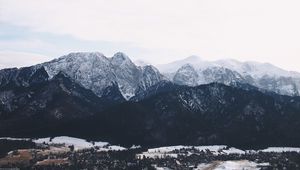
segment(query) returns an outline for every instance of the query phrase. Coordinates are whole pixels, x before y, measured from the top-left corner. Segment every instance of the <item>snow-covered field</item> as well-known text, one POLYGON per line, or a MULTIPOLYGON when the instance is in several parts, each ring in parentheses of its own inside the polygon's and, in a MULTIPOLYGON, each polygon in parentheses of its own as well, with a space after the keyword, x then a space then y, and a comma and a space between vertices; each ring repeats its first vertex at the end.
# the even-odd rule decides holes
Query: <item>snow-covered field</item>
MULTIPOLYGON (((269 163, 257 163, 246 160, 239 160, 237 161, 216 161, 209 163, 204 163, 200 164, 195 168, 192 169, 194 170, 259 170, 261 169, 260 166, 269 166, 269 163)), ((154 166, 156 170, 170 170, 170 169, 166 167, 162 167, 154 166)))
POLYGON ((176 150, 185 149, 193 149, 193 148, 199 151, 206 151, 208 150, 212 152, 212 153, 216 153, 221 150, 225 149, 226 147, 225 145, 221 145, 207 146, 187 146, 180 145, 176 146, 172 146, 162 147, 150 149, 149 148, 147 152, 150 153, 165 153, 172 152, 176 150))
POLYGON ((0 140, 11 140, 24 141, 28 141, 31 139, 29 138, 19 138, 5 137, 0 137, 0 140))
POLYGON ((268 152, 274 152, 278 153, 287 152, 296 152, 300 153, 300 148, 284 147, 271 147, 261 150, 243 150, 232 147, 228 147, 225 145, 202 146, 187 146, 179 145, 177 146, 173 146, 163 147, 148 149, 147 151, 140 154, 137 154, 137 158, 141 159, 146 158, 159 158, 170 157, 177 158, 179 153, 180 155, 185 154, 183 153, 177 152, 182 149, 188 150, 188 155, 192 154, 193 149, 197 151, 198 152, 209 152, 215 155, 221 155, 238 154, 242 155, 243 154, 249 153, 268 152))
MULTIPOLYGON (((300 153, 300 148, 292 147, 269 147, 265 149, 259 150, 242 150, 232 147, 228 147, 225 145, 200 146, 189 146, 180 145, 176 146, 169 146, 149 149, 145 152, 138 155, 141 156, 151 157, 152 158, 165 156, 167 155, 171 157, 177 157, 177 154, 173 154, 175 150, 186 149, 194 149, 200 152, 201 151, 206 152, 210 152, 215 155, 222 154, 240 154, 260 152, 275 152, 279 153, 284 152, 296 152, 300 153)), ((32 141, 38 144, 64 144, 67 146, 73 145, 75 150, 85 149, 89 148, 98 147, 99 151, 118 150, 124 150, 129 149, 119 146, 111 145, 107 142, 95 141, 86 141, 88 140, 73 137, 63 136, 51 138, 50 137, 46 138, 40 138, 36 139, 24 138, 0 137, 0 139, 13 140, 17 140, 32 141)), ((142 146, 132 146, 130 149, 140 148, 142 146)))
POLYGON ((73 145, 75 150, 85 149, 86 148, 99 147, 103 147, 108 145, 110 143, 104 142, 89 142, 83 139, 75 138, 74 137, 60 136, 61 137, 56 137, 52 139, 48 137, 49 138, 39 138, 32 141, 38 144, 44 144, 42 143, 51 144, 65 144, 65 145, 69 146, 73 145))
MULTIPOLYGON (((128 149, 120 146, 117 146, 111 145, 107 142, 91 141, 89 141, 89 142, 84 139, 77 138, 65 136, 58 136, 60 137, 49 138, 51 137, 44 138, 32 139, 33 142, 37 144, 63 144, 67 146, 71 146, 73 145, 75 150, 78 150, 91 148, 98 147, 100 151, 116 150, 115 151, 121 150, 125 150, 128 149)), ((13 140, 23 140, 27 141, 31 140, 30 138, 18 138, 2 137, 0 139, 13 140)))
POLYGON ((172 146, 164 147, 149 149, 147 151, 137 155, 137 157, 141 159, 145 157, 148 158, 162 158, 167 156, 170 157, 176 158, 178 155, 177 153, 173 153, 177 150, 186 149, 191 150, 193 149, 199 152, 210 152, 215 155, 224 154, 245 154, 245 151, 236 148, 230 147, 230 148, 224 145, 203 146, 187 146, 179 145, 177 146, 172 146))
POLYGON ((257 166, 265 165, 264 166, 270 165, 268 163, 264 163, 260 164, 246 160, 241 160, 237 161, 217 161, 207 164, 199 164, 196 170, 232 170, 257 170, 261 169, 257 166))
POLYGON ((269 147, 269 148, 261 150, 258 151, 265 152, 274 152, 278 153, 285 152, 296 152, 300 153, 300 148, 290 147, 269 147))

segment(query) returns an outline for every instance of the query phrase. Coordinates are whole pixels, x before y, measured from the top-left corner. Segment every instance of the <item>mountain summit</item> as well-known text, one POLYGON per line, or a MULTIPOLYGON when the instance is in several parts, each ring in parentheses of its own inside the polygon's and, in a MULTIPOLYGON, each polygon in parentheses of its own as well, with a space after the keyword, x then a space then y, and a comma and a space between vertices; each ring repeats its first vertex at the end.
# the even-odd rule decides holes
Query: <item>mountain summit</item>
POLYGON ((115 84, 117 84, 121 92, 126 99, 128 99, 135 95, 137 89, 141 86, 148 87, 162 80, 162 75, 158 74, 151 75, 147 75, 147 78, 142 76, 146 76, 143 72, 143 67, 136 66, 130 59, 126 54, 119 52, 115 54, 112 58, 108 58, 102 54, 97 52, 91 53, 82 52, 80 53, 71 53, 54 60, 38 65, 37 67, 44 66, 48 74, 52 77, 56 74, 61 71, 65 73, 77 82, 85 87, 85 88, 90 89, 98 96, 102 96, 104 89, 115 84), (153 78, 151 84, 147 84, 144 80, 148 78, 153 78))

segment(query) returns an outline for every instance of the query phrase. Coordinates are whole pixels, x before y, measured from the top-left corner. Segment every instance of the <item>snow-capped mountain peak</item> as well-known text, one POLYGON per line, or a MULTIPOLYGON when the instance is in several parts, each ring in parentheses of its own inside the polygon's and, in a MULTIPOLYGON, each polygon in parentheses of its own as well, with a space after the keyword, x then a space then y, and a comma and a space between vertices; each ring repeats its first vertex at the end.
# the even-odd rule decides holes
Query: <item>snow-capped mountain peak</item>
POLYGON ((111 59, 111 63, 114 65, 118 65, 118 66, 126 64, 129 64, 134 65, 134 64, 127 55, 121 52, 117 52, 116 55, 115 53, 111 59))
POLYGON ((174 77, 173 80, 176 84, 183 85, 187 85, 191 86, 198 85, 198 80, 199 76, 195 69, 194 68, 191 64, 185 64, 176 72, 174 77))
POLYGON ((289 77, 295 77, 300 78, 300 73, 285 70, 273 65, 269 63, 262 63, 251 61, 247 61, 243 62, 233 59, 224 59, 212 61, 208 61, 200 58, 201 57, 195 56, 191 56, 184 59, 175 61, 170 63, 166 64, 157 65, 158 69, 163 73, 173 73, 177 71, 180 67, 186 64, 191 64, 194 68, 198 70, 198 69, 203 70, 210 67, 222 67, 230 69, 239 73, 242 75, 249 75, 256 78, 260 78, 266 75, 274 77, 282 77, 280 76, 289 77))
POLYGON ((175 61, 171 63, 162 65, 158 65, 159 70, 166 76, 171 80, 175 82, 181 82, 178 84, 193 85, 206 84, 212 82, 218 82, 228 84, 239 82, 240 83, 246 83, 258 87, 258 88, 267 90, 286 95, 298 95, 300 92, 300 73, 288 71, 284 70, 269 63, 262 63, 250 61, 242 62, 232 59, 225 59, 213 61, 206 61, 198 57, 193 56, 182 60, 175 61), (191 65, 197 73, 196 75, 191 69, 188 69, 187 64, 191 65), (285 82, 282 80, 288 80, 285 82))
POLYGON ((127 55, 121 52, 116 53, 112 58, 108 58, 101 53, 97 52, 90 53, 84 52, 77 53, 71 53, 54 60, 38 65, 36 67, 44 66, 47 72, 51 78, 60 72, 64 72, 72 79, 86 88, 91 90, 99 96, 102 96, 105 89, 108 87, 114 86, 116 83, 118 86, 120 91, 126 100, 135 95, 136 92, 140 86, 145 86, 144 90, 150 86, 158 82, 162 79, 162 76, 157 69, 152 66, 151 67, 153 71, 152 72, 148 71, 148 74, 145 74, 145 70, 140 67, 136 66, 130 59, 127 55))
POLYGON ((195 56, 191 56, 184 59, 172 62, 167 64, 163 64, 157 65, 157 68, 163 73, 173 73, 175 72, 184 65, 187 64, 189 64, 193 66, 194 68, 199 69, 203 69, 208 67, 211 66, 211 63, 207 61, 201 59, 201 57, 195 56))
POLYGON ((105 87, 111 86, 116 80, 115 74, 112 69, 112 66, 109 59, 102 54, 98 52, 89 53, 85 52, 81 52, 79 53, 72 53, 53 60, 39 65, 44 66, 48 74, 52 77, 60 72, 64 72, 71 78, 85 87, 85 88, 90 89, 96 94, 101 97, 102 91, 105 87))

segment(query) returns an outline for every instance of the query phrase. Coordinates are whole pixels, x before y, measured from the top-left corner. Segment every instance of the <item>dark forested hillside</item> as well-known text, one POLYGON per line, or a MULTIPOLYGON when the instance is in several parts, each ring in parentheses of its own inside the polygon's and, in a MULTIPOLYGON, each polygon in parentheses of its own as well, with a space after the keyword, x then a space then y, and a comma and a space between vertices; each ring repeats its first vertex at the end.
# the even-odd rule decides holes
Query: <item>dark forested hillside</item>
POLYGON ((200 145, 225 144, 240 147, 254 147, 275 145, 286 146, 299 146, 300 138, 298 134, 300 130, 300 97, 281 96, 274 93, 263 93, 254 88, 242 88, 246 86, 233 87, 215 83, 193 87, 176 85, 165 80, 149 88, 146 93, 142 91, 131 101, 125 101, 116 83, 105 89, 101 97, 97 96, 90 90, 86 89, 75 82, 62 72, 50 79, 42 66, 38 69, 29 68, 6 70, 2 71, 0 91, 1 100, 0 109, 0 136, 19 136, 33 137, 67 135, 107 141, 127 145, 137 144, 151 146, 184 144, 189 145, 200 145))

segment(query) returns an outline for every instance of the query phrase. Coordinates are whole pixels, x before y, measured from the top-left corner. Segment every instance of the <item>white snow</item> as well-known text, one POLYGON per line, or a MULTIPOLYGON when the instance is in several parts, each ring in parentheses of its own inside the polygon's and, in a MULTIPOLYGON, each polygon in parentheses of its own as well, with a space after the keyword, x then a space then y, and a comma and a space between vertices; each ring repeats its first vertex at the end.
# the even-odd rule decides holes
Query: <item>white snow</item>
MULTIPOLYGON (((175 157, 179 156, 173 152, 176 150, 185 149, 194 149, 200 152, 201 151, 206 152, 208 151, 216 155, 223 154, 243 154, 247 153, 268 152, 275 152, 279 153, 286 152, 296 152, 300 153, 300 148, 294 147, 269 147, 265 149, 259 150, 242 150, 232 147, 228 147, 225 145, 200 146, 190 146, 179 145, 175 146, 170 146, 155 148, 148 149, 147 151, 140 154, 139 155, 141 158, 144 154, 147 157, 157 157, 161 158, 166 156, 175 157)), ((73 145, 76 150, 84 149, 88 148, 99 147, 99 151, 106 151, 111 150, 120 151, 128 149, 124 147, 114 145, 110 145, 108 142, 92 141, 89 142, 84 139, 77 138, 73 137, 63 136, 58 136, 60 137, 55 137, 50 140, 51 137, 34 139, 26 138, 0 137, 0 140, 16 140, 31 141, 40 144, 46 143, 47 144, 64 144, 67 146, 73 145)), ((137 146, 133 145, 130 149, 134 149, 141 148, 141 146, 137 146)))
POLYGON ((211 163, 203 163, 198 165, 196 169, 197 170, 209 170, 207 169, 216 170, 258 170, 260 169, 259 166, 269 166, 269 163, 257 163, 246 160, 239 160, 235 161, 233 160, 231 161, 215 161, 211 163))
POLYGON ((83 149, 88 148, 97 147, 95 146, 101 147, 103 147, 109 144, 106 142, 87 142, 86 140, 72 137, 64 136, 59 136, 61 137, 57 137, 53 138, 50 142, 50 138, 42 138, 34 140, 33 141, 33 142, 43 144, 41 143, 52 144, 64 144, 68 146, 69 146, 73 145, 75 150, 83 149))
POLYGON ((252 76, 255 78, 261 77, 265 75, 280 77, 280 76, 293 77, 300 77, 300 73, 284 70, 269 63, 262 63, 251 61, 242 62, 232 59, 226 59, 211 61, 204 60, 199 57, 195 56, 193 56, 180 60, 176 61, 166 64, 157 65, 157 68, 163 73, 170 73, 174 72, 184 65, 186 64, 190 64, 194 66, 194 68, 201 70, 212 67, 222 67, 230 69, 238 72, 243 75, 247 74, 252 76))
MULTIPOLYGON (((243 151, 239 149, 233 148, 234 147, 228 148, 227 146, 223 145, 203 146, 187 146, 179 145, 177 146, 173 146, 163 147, 148 149, 147 151, 137 155, 137 158, 142 159, 144 158, 142 157, 151 158, 163 158, 168 156, 169 157, 173 157, 175 158, 180 154, 182 155, 183 153, 175 153, 176 150, 187 149, 194 149, 198 151, 199 152, 201 151, 206 152, 210 152, 215 155, 224 154, 245 154, 245 151, 243 151)), ((189 152, 188 154, 193 154, 189 152)))
POLYGON ((214 154, 216 155, 219 154, 245 154, 245 151, 235 148, 231 147, 229 148, 228 149, 226 145, 222 145, 204 146, 187 146, 179 145, 177 146, 173 146, 163 147, 150 149, 149 148, 147 152, 143 152, 146 153, 170 153, 176 151, 174 150, 187 149, 193 149, 193 148, 198 151, 205 151, 203 152, 209 151, 214 154))
POLYGON ((103 90, 112 85, 116 83, 118 84, 120 91, 126 100, 134 96, 137 89, 142 84, 146 84, 147 87, 153 85, 149 83, 144 80, 151 79, 151 83, 155 84, 162 80, 162 76, 159 74, 144 74, 142 67, 136 66, 125 54, 120 52, 116 53, 113 57, 109 58, 98 52, 80 52, 78 53, 71 53, 54 60, 44 63, 37 65, 36 67, 44 66, 47 72, 51 78, 61 71, 65 73, 74 80, 86 88, 92 90, 97 96, 102 96, 103 90))
POLYGON ((229 149, 223 150, 221 151, 224 152, 226 154, 245 154, 246 152, 242 150, 236 148, 230 147, 229 149))
POLYGON ((300 148, 282 147, 271 147, 266 149, 260 150, 243 150, 232 147, 228 147, 225 145, 202 146, 187 146, 180 145, 176 146, 171 146, 155 148, 148 149, 147 151, 140 154, 136 154, 138 159, 143 159, 144 157, 149 158, 159 158, 172 157, 177 158, 178 155, 185 155, 186 153, 175 152, 176 150, 179 151, 182 149, 187 149, 188 151, 187 155, 189 155, 194 154, 191 152, 193 151, 188 149, 194 149, 198 151, 194 153, 195 154, 200 151, 205 152, 210 152, 215 155, 223 155, 238 154, 242 155, 248 153, 252 153, 254 154, 258 152, 296 152, 300 153, 300 148))
POLYGON ((217 154, 221 151, 225 149, 227 147, 224 145, 215 145, 211 146, 196 146, 195 149, 197 149, 199 151, 205 151, 209 150, 211 152, 215 154, 217 154))
POLYGON ((99 148, 98 152, 99 151, 121 151, 126 150, 128 149, 120 146, 112 145, 110 146, 99 148))
MULTIPOLYGON (((26 141, 33 140, 31 141, 37 144, 63 144, 66 146, 71 146, 73 145, 75 150, 87 149, 92 148, 98 147, 99 149, 99 151, 118 151, 127 150, 127 148, 119 146, 114 145, 110 145, 108 142, 94 141, 86 141, 88 140, 73 137, 65 136, 58 136, 60 137, 55 137, 51 139, 50 137, 44 138, 33 139, 27 138, 18 138, 4 137, 0 137, 0 139, 13 140, 26 141)), ((132 146, 132 149, 141 147, 139 146, 132 146)))
POLYGON ((11 140, 24 141, 28 141, 31 139, 29 138, 19 138, 5 137, 0 137, 0 140, 11 140))
POLYGON ((300 73, 284 70, 269 63, 262 63, 250 61, 242 62, 235 60, 231 59, 227 59, 212 61, 207 61, 203 60, 196 56, 192 56, 185 59, 176 61, 171 63, 161 65, 157 65, 158 69, 167 77, 171 80, 178 84, 182 84, 192 86, 196 86, 202 84, 207 84, 213 82, 217 82, 229 85, 230 83, 235 82, 247 83, 265 90, 272 91, 284 95, 292 95, 290 96, 298 95, 298 92, 300 92, 300 73), (193 71, 184 67, 187 65, 191 65, 197 72, 193 71), (284 79, 292 79, 286 82, 284 79), (231 72, 229 75, 228 68, 231 72), (223 72, 225 68, 227 71, 223 72))
POLYGON ((132 149, 138 149, 142 147, 139 145, 133 145, 129 148, 132 149))
POLYGON ((162 147, 150 149, 148 149, 149 154, 150 153, 154 153, 158 152, 165 153, 181 149, 188 147, 186 146, 178 145, 180 146, 172 146, 162 147))
POLYGON ((246 161, 246 160, 244 161, 226 161, 219 164, 215 169, 216 170, 258 170, 261 169, 257 167, 258 164, 254 162, 246 161))
POLYGON ((193 148, 199 151, 204 151, 208 150, 212 152, 216 152, 220 150, 225 149, 226 147, 225 145, 221 145, 205 146, 187 146, 180 145, 176 146, 172 146, 162 147, 150 149, 148 149, 148 152, 153 153, 159 152, 164 153, 171 152, 176 150, 185 149, 191 149, 193 148))
POLYGON ((178 154, 172 153, 149 153, 145 152, 141 154, 137 154, 136 157, 139 159, 143 159, 144 157, 147 158, 159 159, 169 157, 173 158, 177 158, 178 156, 178 154))
POLYGON ((258 151, 265 152, 275 152, 279 153, 286 152, 296 152, 300 153, 300 148, 290 147, 269 147, 269 148, 261 150, 258 151))

